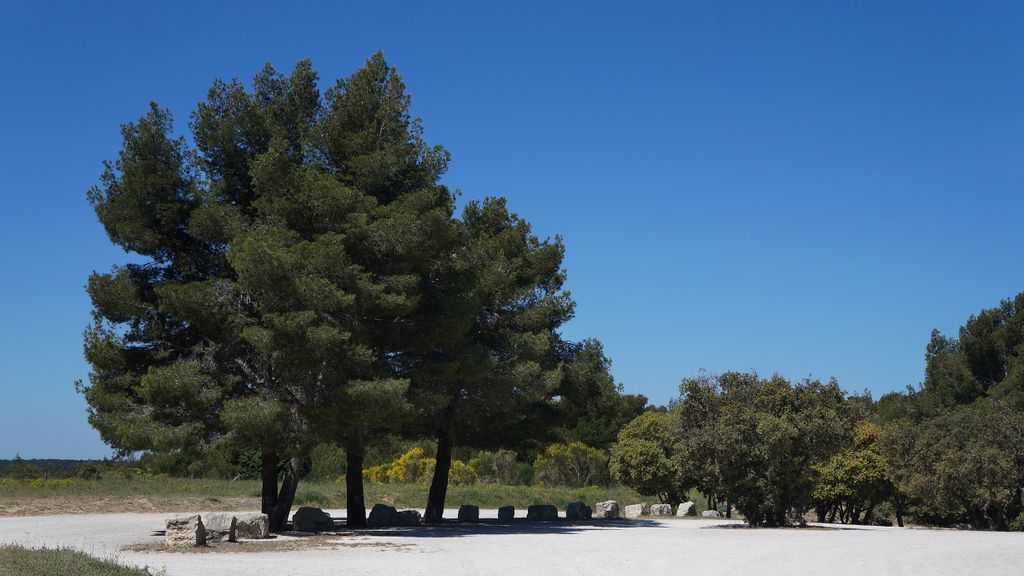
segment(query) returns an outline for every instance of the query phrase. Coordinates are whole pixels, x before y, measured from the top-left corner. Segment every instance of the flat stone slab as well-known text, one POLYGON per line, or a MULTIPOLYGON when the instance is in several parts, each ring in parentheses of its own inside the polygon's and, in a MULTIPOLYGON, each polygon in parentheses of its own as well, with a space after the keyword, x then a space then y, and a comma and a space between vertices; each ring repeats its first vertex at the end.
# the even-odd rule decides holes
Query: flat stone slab
POLYGON ((677 508, 676 515, 677 517, 696 516, 696 507, 695 503, 691 501, 687 501, 680 504, 677 508))
POLYGON ((206 536, 208 541, 213 541, 226 540, 230 542, 237 542, 237 519, 234 513, 215 512, 217 513, 205 513, 201 515, 206 531, 206 536))
POLYGON ((639 518, 645 514, 647 510, 647 504, 644 503, 631 505, 626 506, 624 510, 623 516, 628 519, 634 519, 639 518))
POLYGON ((669 504, 652 504, 649 509, 649 514, 652 516, 669 516, 672 514, 671 505, 669 504))
POLYGON ((194 515, 180 516, 167 518, 165 524, 165 544, 171 547, 179 547, 202 546, 206 545, 206 529, 199 514, 194 515))
POLYGON ((269 519, 268 515, 260 512, 235 512, 234 514, 236 521, 236 538, 257 539, 269 538, 269 519))

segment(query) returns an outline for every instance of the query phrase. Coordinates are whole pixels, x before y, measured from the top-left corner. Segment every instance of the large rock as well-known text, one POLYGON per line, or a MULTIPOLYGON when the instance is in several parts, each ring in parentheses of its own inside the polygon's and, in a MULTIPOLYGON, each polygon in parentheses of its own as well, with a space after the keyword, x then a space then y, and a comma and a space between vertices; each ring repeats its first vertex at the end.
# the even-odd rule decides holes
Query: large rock
POLYGON ((515 515, 515 510, 514 506, 503 506, 498 509, 498 519, 504 521, 513 520, 515 515))
POLYGON ((647 504, 642 503, 640 504, 630 505, 625 507, 624 512, 624 517, 628 519, 633 519, 638 518, 645 514, 647 510, 647 504))
POLYGON ((587 506, 582 502, 576 501, 578 502, 573 502, 567 505, 566 510, 566 519, 571 520, 577 520, 592 519, 592 509, 588 506, 587 506))
POLYGON ((696 516, 696 507, 694 502, 690 501, 679 504, 676 513, 676 517, 696 516))
POLYGON ((165 527, 165 544, 172 547, 201 546, 206 545, 206 531, 200 515, 190 515, 188 516, 171 517, 166 520, 165 527))
POLYGON ((236 519, 236 534, 238 538, 257 539, 269 538, 269 515, 258 512, 236 512, 234 515, 236 519))
POLYGON ((474 505, 461 505, 458 511, 458 520, 461 522, 479 522, 479 507, 474 505))
POLYGON ((395 526, 419 526, 422 520, 422 516, 418 510, 401 510, 395 516, 395 526))
POLYGON ((594 518, 603 519, 615 519, 619 518, 619 505, 617 501, 609 500, 610 501, 598 502, 595 505, 593 516, 594 518))
POLYGON ((558 510, 556 506, 552 505, 532 505, 528 507, 527 520, 558 520, 558 510))
POLYGON ((385 527, 394 526, 398 512, 395 508, 384 504, 378 503, 373 506, 367 520, 367 526, 372 528, 379 527, 385 527))
POLYGON ((706 510, 701 513, 701 517, 708 518, 716 518, 720 517, 719 511, 715 510, 706 510))
POLYGON ((236 516, 232 513, 206 513, 202 515, 206 532, 206 540, 213 541, 226 540, 234 543, 237 539, 237 521, 236 516))
POLYGON ((383 504, 378 503, 372 508, 367 521, 367 526, 372 528, 379 527, 418 526, 421 522, 421 514, 415 510, 408 510, 398 511, 393 507, 383 504))
POLYGON ((322 532, 334 530, 334 523, 330 515, 325 512, 321 509, 312 507, 300 507, 294 514, 292 519, 293 525, 293 530, 301 532, 322 532))
POLYGON ((649 514, 652 516, 670 516, 672 512, 670 504, 652 504, 649 509, 649 514))

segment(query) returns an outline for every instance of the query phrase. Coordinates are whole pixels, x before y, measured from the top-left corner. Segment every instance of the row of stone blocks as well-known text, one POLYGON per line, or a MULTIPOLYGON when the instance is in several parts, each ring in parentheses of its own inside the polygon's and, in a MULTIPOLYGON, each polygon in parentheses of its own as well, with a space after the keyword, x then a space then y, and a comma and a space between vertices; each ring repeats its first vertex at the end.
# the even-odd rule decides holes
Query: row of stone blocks
MULTIPOLYGON (((644 503, 626 506, 623 511, 623 517, 629 519, 639 518, 642 516, 672 516, 672 506, 669 504, 650 504, 644 503)), ((696 516, 696 507, 695 502, 689 501, 679 504, 676 510, 675 516, 679 517, 696 516)), ((714 512, 713 516, 718 516, 717 511, 707 511, 702 515, 705 517, 713 517, 707 512, 714 512)), ((609 501, 614 504, 617 510, 617 502, 609 501)))
POLYGON ((269 537, 269 517, 265 514, 254 512, 229 512, 227 513, 207 513, 167 518, 165 525, 165 543, 171 547, 192 546, 204 546, 208 541, 225 540, 235 542, 239 538, 256 539, 269 537))
MULTIPOLYGON (((269 519, 266 514, 252 512, 248 513, 230 513, 209 513, 168 518, 166 522, 165 541, 168 546, 200 546, 209 541, 225 539, 232 542, 240 538, 268 538, 269 519)), ((383 504, 375 504, 366 520, 369 528, 418 526, 421 522, 421 514, 415 510, 402 510, 383 504)), ((300 532, 329 532, 335 529, 334 521, 329 514, 319 508, 301 507, 292 516, 293 530, 300 532)), ((566 520, 612 519, 621 517, 618 501, 610 500, 596 503, 593 509, 582 502, 573 502, 566 506, 566 520)), ((672 507, 668 504, 637 504, 624 507, 623 518, 638 518, 642 516, 672 516, 672 507)), ((535 521, 559 520, 559 509, 553 505, 530 505, 525 519, 535 521)), ((458 512, 458 521, 463 522, 479 522, 479 507, 471 505, 462 505, 458 512)), ((677 507, 676 516, 693 516, 697 512, 693 502, 684 502, 677 507)), ((514 520, 515 507, 505 506, 498 509, 498 519, 504 521, 514 520)), ((703 515, 707 517, 717 516, 717 511, 706 511, 703 515)))

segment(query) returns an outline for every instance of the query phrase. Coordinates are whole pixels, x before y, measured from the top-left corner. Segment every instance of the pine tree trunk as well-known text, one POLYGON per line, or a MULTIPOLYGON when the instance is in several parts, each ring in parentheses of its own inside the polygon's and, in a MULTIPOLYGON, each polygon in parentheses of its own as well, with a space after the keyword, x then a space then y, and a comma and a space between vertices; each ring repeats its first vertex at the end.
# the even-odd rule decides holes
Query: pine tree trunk
POLYGON ((346 471, 346 525, 349 529, 360 528, 365 528, 367 519, 365 506, 363 478, 362 474, 364 455, 364 451, 360 442, 352 442, 345 446, 347 466, 346 471))
POLYGON ((449 480, 449 472, 452 459, 453 441, 450 435, 443 433, 438 436, 438 440, 433 477, 429 491, 427 505, 423 521, 427 523, 440 523, 442 519, 449 480))
POLYGON ((268 450, 264 449, 261 456, 261 478, 262 482, 261 493, 261 509, 264 514, 270 515, 277 503, 278 499, 278 473, 277 469, 278 459, 278 455, 268 450))
POLYGON ((302 460, 298 457, 292 457, 289 461, 281 485, 278 495, 278 499, 270 515, 269 522, 269 527, 271 532, 279 532, 283 531, 289 516, 299 480, 299 476, 302 460))
POLYGON ((816 518, 818 523, 826 523, 827 505, 825 504, 818 504, 816 507, 816 518))

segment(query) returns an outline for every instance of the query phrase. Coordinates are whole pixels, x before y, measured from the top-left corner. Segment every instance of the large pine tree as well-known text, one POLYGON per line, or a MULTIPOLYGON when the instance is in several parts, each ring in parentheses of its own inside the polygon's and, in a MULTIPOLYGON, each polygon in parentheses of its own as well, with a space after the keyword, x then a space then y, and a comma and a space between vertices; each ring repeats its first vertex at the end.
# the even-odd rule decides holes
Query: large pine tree
POLYGON ((423 292, 427 302, 416 317, 416 338, 409 340, 408 354, 413 398, 421 416, 421 430, 437 440, 435 464, 424 521, 439 522, 443 513, 453 449, 456 444, 484 447, 508 446, 534 439, 550 430, 557 417, 554 399, 559 385, 558 328, 572 316, 574 304, 562 287, 565 277, 561 266, 564 250, 560 239, 540 241, 525 221, 507 210, 504 199, 494 198, 479 202, 469 202, 456 226, 455 244, 448 259, 440 260, 423 292))
POLYGON ((90 406, 90 420, 107 442, 118 450, 178 454, 185 462, 225 442, 258 447, 263 453, 263 505, 276 531, 283 527, 297 486, 300 459, 317 441, 340 441, 349 453, 349 522, 357 527, 365 522, 360 471, 362 439, 403 413, 406 382, 396 347, 420 301, 424 278, 452 230, 453 197, 437 180, 447 167, 448 152, 423 142, 419 122, 408 115, 409 100, 399 77, 378 52, 361 69, 320 96, 311 63, 302 61, 287 78, 268 65, 247 88, 240 83, 216 81, 190 122, 195 149, 173 136, 170 114, 154 105, 147 117, 123 127, 123 149, 88 196, 112 241, 138 256, 132 263, 89 278, 95 321, 86 334, 86 355, 93 369, 83 391, 90 406), (282 456, 289 461, 279 489, 277 468, 282 456))

